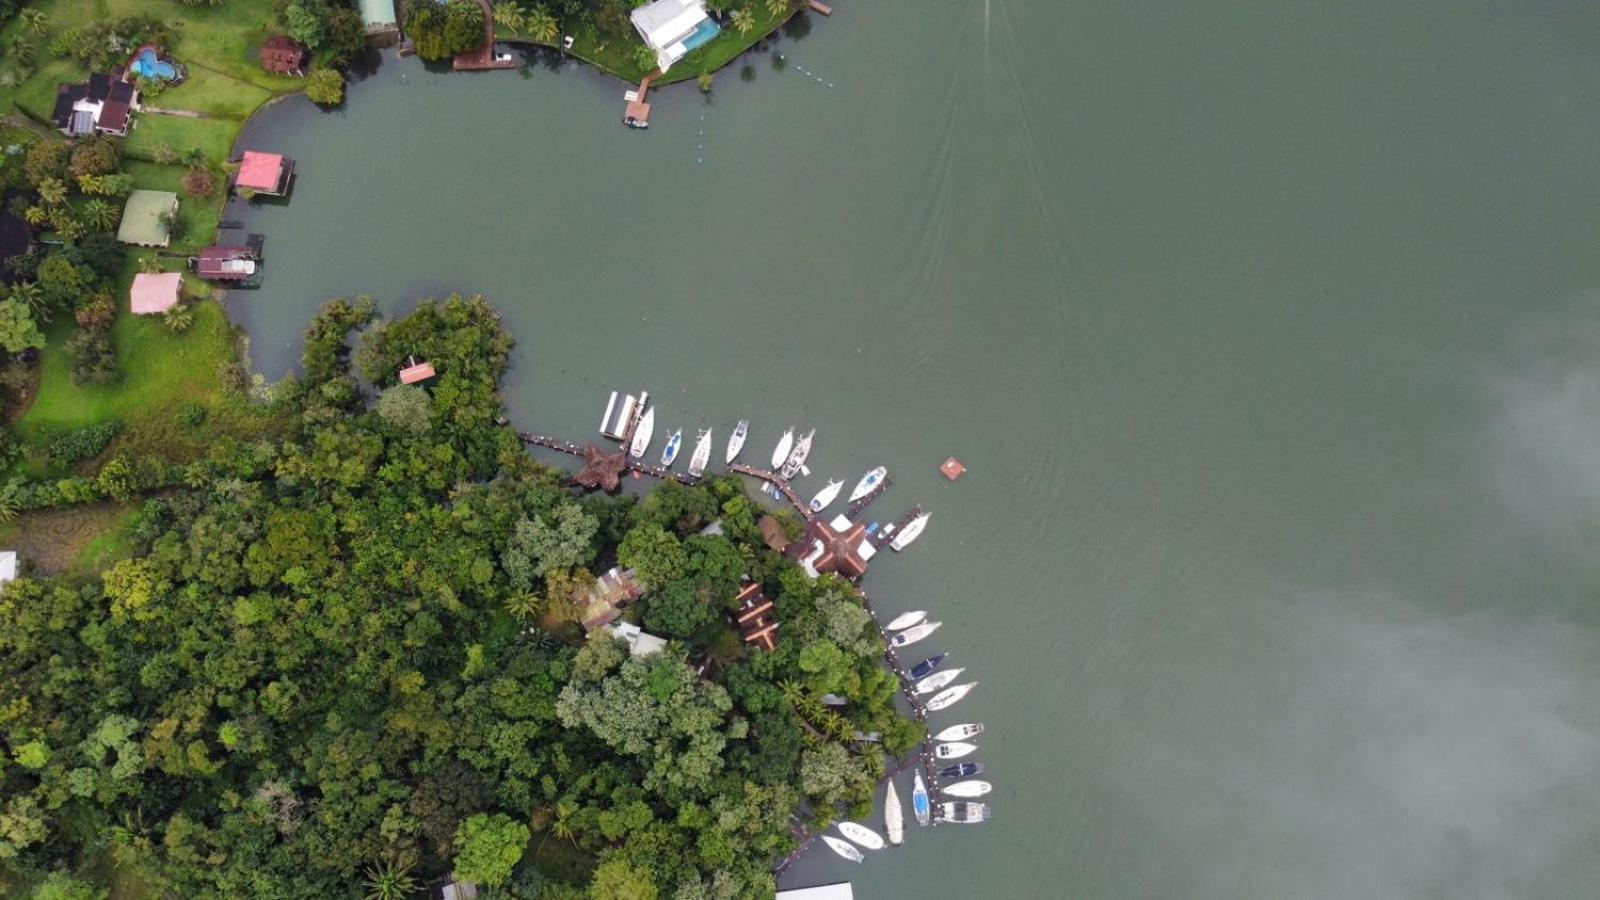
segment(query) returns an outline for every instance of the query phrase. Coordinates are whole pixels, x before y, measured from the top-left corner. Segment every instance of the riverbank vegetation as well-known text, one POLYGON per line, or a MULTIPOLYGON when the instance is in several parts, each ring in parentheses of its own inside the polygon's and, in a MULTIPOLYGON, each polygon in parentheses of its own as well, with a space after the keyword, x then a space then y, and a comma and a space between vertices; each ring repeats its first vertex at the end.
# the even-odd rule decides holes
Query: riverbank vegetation
MULTIPOLYGON (((882 666, 883 639, 846 583, 811 579, 762 542, 757 508, 736 478, 660 487, 641 500, 575 494, 562 474, 533 462, 503 418, 497 389, 512 343, 486 301, 454 297, 377 324, 371 300, 328 303, 307 331, 302 377, 284 382, 269 401, 284 430, 249 440, 219 439, 185 465, 163 469, 128 459, 32 492, 53 493, 55 509, 113 500, 104 517, 126 516, 121 544, 79 550, 105 568, 16 581, 0 593, 0 862, 13 896, 95 896, 114 883, 141 885, 146 896, 204 897, 402 896, 453 871, 497 898, 741 898, 772 895, 771 866, 794 847, 793 820, 824 826, 843 810, 866 811, 889 752, 906 753, 921 737, 919 726, 895 715, 896 679, 882 666), (644 594, 624 615, 672 640, 664 651, 640 657, 602 630, 586 635, 576 594, 613 563, 637 569, 644 594), (775 599, 782 632, 776 652, 747 650, 729 620, 730 603, 746 575, 775 599), (432 361, 439 375, 424 387, 396 385, 396 369, 412 355, 432 361)), ((66 441, 64 458, 94 452, 104 434, 66 441)))

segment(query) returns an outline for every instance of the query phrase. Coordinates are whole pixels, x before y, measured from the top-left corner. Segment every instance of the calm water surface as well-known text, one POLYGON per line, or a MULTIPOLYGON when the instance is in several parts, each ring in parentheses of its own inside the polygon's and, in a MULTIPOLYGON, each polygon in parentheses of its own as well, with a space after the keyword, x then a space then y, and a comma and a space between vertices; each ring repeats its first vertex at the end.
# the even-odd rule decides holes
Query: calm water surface
POLYGON ((266 286, 228 301, 253 336, 255 364, 274 378, 290 366, 309 315, 324 298, 369 291, 394 310, 450 289, 483 292, 501 307, 519 342, 507 398, 517 424, 582 439, 592 434, 609 388, 650 389, 667 426, 727 426, 749 416, 756 457, 791 423, 819 429, 807 491, 883 462, 897 483, 872 512, 887 519, 920 500, 936 517, 914 549, 876 563, 867 585, 887 611, 926 606, 947 623, 928 650, 950 649, 981 686, 939 724, 981 719, 997 814, 987 827, 913 830, 906 847, 853 868, 819 848, 791 871, 791 885, 850 877, 862 898, 1581 897, 1600 882, 1600 451, 1600 77, 1593 6, 1558 2, 1099 4, 840 2, 836 15, 769 51, 719 75, 709 103, 691 87, 659 92, 649 133, 621 128, 622 86, 579 67, 451 76, 390 58, 332 115, 295 99, 261 116, 246 140, 300 160, 293 202, 236 213, 267 238, 266 286), (934 468, 951 453, 971 469, 952 486, 934 468))

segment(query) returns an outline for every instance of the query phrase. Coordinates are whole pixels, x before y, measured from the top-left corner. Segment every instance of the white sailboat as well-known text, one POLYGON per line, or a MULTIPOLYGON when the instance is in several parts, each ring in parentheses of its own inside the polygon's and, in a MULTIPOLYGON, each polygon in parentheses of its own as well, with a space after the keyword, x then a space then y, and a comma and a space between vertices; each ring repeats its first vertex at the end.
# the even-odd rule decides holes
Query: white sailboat
POLYGON ((961 668, 956 668, 935 673, 922 679, 915 684, 915 692, 920 695, 937 691, 952 683, 965 670, 961 668))
POLYGON ((819 512, 833 502, 843 486, 843 481, 835 480, 830 482, 812 498, 809 505, 812 512, 819 512))
POLYGON ((979 735, 985 731, 985 725, 980 723, 954 725, 946 728, 937 733, 933 738, 937 741, 958 741, 979 735))
POLYGON ((900 551, 913 542, 923 531, 931 517, 931 513, 923 513, 911 521, 895 536, 890 545, 893 550, 900 551))
POLYGON ((934 696, 927 704, 927 708, 932 711, 938 711, 948 708, 965 697, 978 683, 973 682, 951 687, 934 696))
POLYGON ((850 861, 858 863, 863 861, 864 857, 860 850, 845 840, 824 834, 820 836, 828 847, 840 856, 850 861))
POLYGON ((940 821, 945 822, 968 824, 974 824, 989 821, 990 817, 990 809, 986 804, 966 801, 954 801, 941 804, 941 810, 940 821))
POLYGON ((682 428, 675 430, 670 434, 664 447, 661 459, 661 465, 668 467, 672 466, 681 448, 682 440, 682 428))
POLYGON ((637 425, 630 446, 630 455, 634 458, 641 458, 647 450, 653 436, 654 422, 654 407, 646 410, 637 425))
POLYGON ((978 780, 967 780, 948 785, 941 788, 941 795, 968 799, 980 797, 989 794, 993 789, 992 784, 986 781, 978 780))
POLYGON ((903 843, 903 815, 900 801, 892 779, 886 781, 886 792, 884 804, 884 824, 888 839, 891 845, 898 846, 903 843))
POLYGON ((808 457, 816 430, 814 428, 796 441, 779 474, 786 479, 790 479, 802 469, 804 461, 808 457))
POLYGON ((887 631, 898 631, 906 629, 924 620, 927 614, 925 610, 914 610, 901 614, 890 621, 886 627, 887 631))
POLYGON ((691 458, 688 470, 690 475, 696 477, 701 476, 709 460, 713 444, 713 436, 711 428, 699 433, 695 449, 691 458))
POLYGON ((725 463, 731 464, 740 453, 745 442, 748 432, 749 420, 740 419, 729 440, 725 455, 725 463))
POLYGON ((865 826, 853 822, 845 821, 838 823, 839 831, 852 841, 867 849, 874 850, 882 850, 885 846, 884 838, 865 826))
POLYGON ((920 826, 925 826, 929 824, 931 814, 929 795, 922 777, 922 772, 915 772, 912 796, 914 814, 920 826))
POLYGON ((936 758, 942 760, 957 759, 969 755, 978 749, 977 745, 966 742, 951 742, 937 745, 934 754, 936 758))
POLYGON ((775 448, 771 460, 771 467, 776 470, 783 466, 791 451, 794 439, 794 431, 792 427, 785 431, 775 448))
POLYGON ((942 622, 924 622, 893 635, 889 642, 891 647, 898 648, 908 646, 929 636, 942 625, 942 622))
POLYGON ((848 499, 851 504, 864 497, 877 487, 886 476, 886 467, 878 466, 865 474, 852 491, 848 499))

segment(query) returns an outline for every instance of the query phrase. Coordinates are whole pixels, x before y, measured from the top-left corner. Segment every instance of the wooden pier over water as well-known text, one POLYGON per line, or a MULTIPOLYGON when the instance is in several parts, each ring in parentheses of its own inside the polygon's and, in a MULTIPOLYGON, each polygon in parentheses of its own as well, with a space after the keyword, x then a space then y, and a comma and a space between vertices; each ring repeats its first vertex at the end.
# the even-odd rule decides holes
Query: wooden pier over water
POLYGON ((807 522, 813 518, 813 513, 794 491, 787 480, 772 471, 738 463, 728 464, 728 471, 753 477, 770 483, 777 487, 807 522))
POLYGON ((847 516, 854 519, 887 489, 892 485, 892 479, 886 474, 878 484, 867 494, 861 498, 850 503, 847 509, 847 516))
POLYGON ((893 540, 894 534, 898 534, 912 521, 924 513, 923 507, 918 503, 896 523, 893 534, 885 535, 885 529, 880 528, 870 539, 875 547, 881 549, 893 540))
MULTIPOLYGON (((648 463, 628 457, 626 463, 627 468, 631 471, 658 478, 674 480, 687 485, 694 484, 701 480, 685 473, 680 474, 665 467, 648 463)), ((574 443, 550 436, 518 431, 519 438, 525 443, 582 457, 585 453, 584 448, 574 443)))

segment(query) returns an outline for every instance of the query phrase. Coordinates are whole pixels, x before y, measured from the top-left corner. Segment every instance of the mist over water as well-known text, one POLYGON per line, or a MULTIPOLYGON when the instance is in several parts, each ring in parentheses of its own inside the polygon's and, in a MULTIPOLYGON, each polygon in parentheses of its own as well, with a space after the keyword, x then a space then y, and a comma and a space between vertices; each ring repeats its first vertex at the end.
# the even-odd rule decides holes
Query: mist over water
POLYGON ((786 886, 851 879, 860 898, 1569 898, 1594 896, 1600 872, 1600 278, 1598 19, 1583 6, 1450 4, 1083 4, 842 2, 719 76, 709 100, 690 86, 657 91, 648 134, 621 128, 622 84, 541 56, 523 72, 456 76, 388 57, 334 114, 291 100, 251 124, 245 143, 298 159, 292 201, 229 211, 267 239, 264 286, 227 301, 270 378, 291 368, 307 319, 323 299, 371 292, 391 311, 454 289, 488 295, 519 342, 504 392, 516 425, 581 441, 592 436, 609 389, 649 390, 660 405, 658 428, 753 425, 747 454, 763 458, 786 426, 819 429, 804 495, 883 463, 896 483, 867 516, 887 521, 921 501, 935 518, 913 549, 877 559, 865 585, 883 613, 925 607, 946 623, 927 651, 950 650, 981 686, 936 726, 979 720, 995 819, 984 827, 911 829, 906 846, 853 867, 819 847, 791 870, 786 886), (952 454, 970 473, 951 485, 934 468, 952 454))

